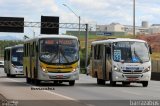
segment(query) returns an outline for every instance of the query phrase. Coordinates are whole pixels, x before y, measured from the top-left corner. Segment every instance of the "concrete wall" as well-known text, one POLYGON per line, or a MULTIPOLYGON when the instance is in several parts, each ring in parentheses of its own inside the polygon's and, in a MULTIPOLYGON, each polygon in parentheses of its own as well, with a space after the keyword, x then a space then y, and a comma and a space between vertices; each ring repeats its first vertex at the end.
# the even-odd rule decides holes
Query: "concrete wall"
POLYGON ((152 63, 152 74, 151 79, 154 80, 159 80, 160 82, 160 60, 153 60, 152 63))

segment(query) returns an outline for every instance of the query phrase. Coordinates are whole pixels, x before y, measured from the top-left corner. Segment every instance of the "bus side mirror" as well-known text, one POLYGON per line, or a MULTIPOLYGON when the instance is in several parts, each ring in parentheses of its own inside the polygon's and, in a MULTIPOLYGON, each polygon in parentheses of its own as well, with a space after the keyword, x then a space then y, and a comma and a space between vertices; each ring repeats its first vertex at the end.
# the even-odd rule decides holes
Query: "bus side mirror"
POLYGON ((80 44, 80 40, 78 40, 79 44, 79 50, 81 50, 80 44))
POLYGON ((149 46, 149 51, 151 55, 152 53, 152 49, 150 45, 149 46))

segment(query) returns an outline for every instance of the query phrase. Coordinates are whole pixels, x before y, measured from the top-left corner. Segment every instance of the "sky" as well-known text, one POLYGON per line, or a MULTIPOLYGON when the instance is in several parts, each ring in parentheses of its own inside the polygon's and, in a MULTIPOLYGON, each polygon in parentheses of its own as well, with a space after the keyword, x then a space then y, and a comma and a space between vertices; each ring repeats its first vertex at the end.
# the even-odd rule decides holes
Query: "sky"
MULTIPOLYGON (((3 17, 24 17, 24 20, 30 22, 40 22, 41 15, 46 16, 59 16, 60 20, 60 23, 78 23, 78 19, 77 15, 81 17, 81 23, 86 23, 94 25, 102 25, 109 24, 113 22, 119 23, 125 25, 132 25, 133 23, 133 0, 0 0, 0 16, 3 17), (73 10, 76 15, 74 14, 65 6, 62 4, 65 4, 73 10)), ((155 24, 160 24, 160 0, 135 0, 136 2, 136 26, 140 26, 142 21, 148 21, 150 25, 155 24)), ((31 37, 33 37, 33 33, 34 31, 36 35, 39 35, 39 29, 35 28, 25 28, 24 33, 19 34, 15 33, 4 33, 0 32, 1 34, 6 35, 13 35, 17 36, 22 37, 22 35, 27 35, 31 37)), ((64 29, 60 29, 60 33, 64 33, 64 29)))

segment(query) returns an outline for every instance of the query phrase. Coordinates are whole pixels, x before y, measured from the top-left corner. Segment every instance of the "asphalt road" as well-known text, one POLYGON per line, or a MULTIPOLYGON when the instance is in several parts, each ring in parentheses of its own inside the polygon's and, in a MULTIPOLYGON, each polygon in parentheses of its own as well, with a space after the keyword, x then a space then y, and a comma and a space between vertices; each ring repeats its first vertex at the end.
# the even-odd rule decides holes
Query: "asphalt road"
MULTIPOLYGON (((7 78, 2 68, 0 70, 0 94, 1 94, 9 100, 17 101, 19 102, 19 106, 27 106, 32 105, 37 106, 62 106, 65 104, 66 106, 70 105, 71 106, 98 106, 96 105, 106 106, 107 103, 110 106, 116 105, 123 106, 127 106, 131 103, 130 100, 156 100, 160 100, 160 83, 159 81, 150 81, 148 87, 143 87, 141 86, 143 85, 134 83, 129 86, 123 87, 121 83, 120 83, 115 87, 110 86, 108 81, 107 83, 106 81, 106 85, 97 85, 96 83, 96 79, 92 78, 89 76, 84 75, 80 74, 80 80, 76 81, 76 82, 75 86, 69 86, 67 82, 65 83, 60 84, 56 85, 51 82, 49 83, 44 82, 39 86, 35 86, 31 84, 27 84, 24 77, 18 76, 18 78, 7 78), (53 90, 41 90, 44 88, 48 88, 48 87, 52 89, 53 90), (34 89, 42 89, 40 90, 32 90, 34 89)), ((159 105, 160 105, 160 101, 158 101, 159 105)))

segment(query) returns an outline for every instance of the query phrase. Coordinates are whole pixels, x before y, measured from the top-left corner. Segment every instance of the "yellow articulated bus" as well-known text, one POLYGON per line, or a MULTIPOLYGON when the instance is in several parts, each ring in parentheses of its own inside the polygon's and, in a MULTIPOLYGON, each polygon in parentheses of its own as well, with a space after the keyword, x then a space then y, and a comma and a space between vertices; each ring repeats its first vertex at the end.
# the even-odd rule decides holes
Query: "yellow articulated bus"
POLYGON ((148 81, 150 80, 151 76, 151 60, 150 56, 151 50, 150 46, 145 41, 141 40, 124 38, 123 39, 118 38, 116 39, 112 39, 96 41, 92 42, 91 47, 91 59, 89 67, 89 72, 92 77, 97 78, 97 84, 105 84, 105 81, 110 81, 111 86, 112 85, 116 85, 116 82, 122 82, 123 85, 128 85, 131 83, 136 83, 134 82, 141 83, 142 83, 143 87, 147 87, 148 85, 148 81))
POLYGON ((24 74, 23 69, 23 44, 19 44, 21 45, 10 46, 12 47, 6 47, 4 51, 4 70, 7 75, 7 77, 15 77, 17 75, 22 75, 24 74))
POLYGON ((79 72, 80 66, 79 68, 80 63, 79 52, 79 41, 77 37, 68 35, 42 35, 35 38, 28 40, 25 41, 24 46, 24 51, 23 66, 26 77, 26 78, 27 83, 31 83, 31 82, 37 85, 40 84, 41 81, 54 81, 54 83, 70 82, 69 83, 69 85, 73 86, 75 84, 75 80, 78 80, 79 78, 79 72))

